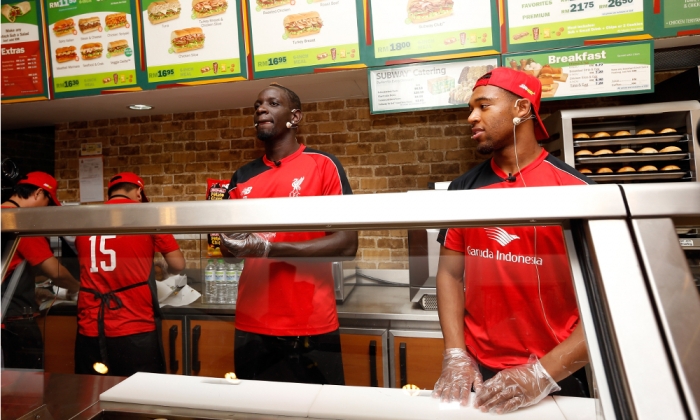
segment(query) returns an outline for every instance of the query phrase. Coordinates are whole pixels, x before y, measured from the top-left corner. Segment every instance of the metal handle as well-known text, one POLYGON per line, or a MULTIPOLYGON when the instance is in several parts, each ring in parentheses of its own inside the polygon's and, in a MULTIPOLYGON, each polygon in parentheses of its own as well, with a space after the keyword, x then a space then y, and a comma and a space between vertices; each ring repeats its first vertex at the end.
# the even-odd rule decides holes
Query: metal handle
POLYGON ((371 340, 369 344, 369 357, 370 379, 370 387, 378 387, 377 368, 376 357, 377 359, 377 345, 376 340, 371 340))
POLYGON ((177 373, 179 367, 179 363, 176 359, 176 341, 178 334, 178 329, 176 325, 172 325, 169 330, 169 355, 170 359, 169 366, 172 373, 177 373))
POLYGON ((406 361, 407 357, 406 343, 400 343, 399 355, 400 371, 400 386, 402 387, 408 384, 407 377, 407 365, 406 361))
POLYGON ((192 349, 192 368, 193 372, 198 373, 200 369, 201 365, 199 359, 199 341, 201 334, 201 326, 198 325, 193 328, 192 349))

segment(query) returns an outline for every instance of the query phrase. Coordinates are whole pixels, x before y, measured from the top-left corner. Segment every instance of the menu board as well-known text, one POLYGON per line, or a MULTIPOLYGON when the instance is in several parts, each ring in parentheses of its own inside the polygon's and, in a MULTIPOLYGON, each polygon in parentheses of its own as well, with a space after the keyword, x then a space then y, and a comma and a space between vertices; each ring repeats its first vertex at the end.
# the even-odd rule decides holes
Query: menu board
POLYGON ((645 33, 645 11, 652 12, 651 0, 577 0, 567 1, 545 0, 506 0, 506 37, 504 51, 512 52, 538 50, 583 45, 596 38, 617 38, 645 33))
POLYGON ((653 35, 656 37, 694 35, 700 34, 700 0, 684 0, 680 1, 668 0, 663 0, 659 7, 654 8, 654 24, 653 35))
POLYGON ((370 4, 371 32, 372 37, 373 65, 395 64, 406 58, 415 58, 424 57, 435 58, 448 55, 453 58, 475 55, 498 54, 500 47, 500 42, 497 7, 496 2, 488 0, 474 0, 466 1, 440 0, 429 1, 423 0, 371 0, 370 4))
POLYGON ((125 0, 59 0, 48 1, 46 10, 49 42, 49 52, 53 77, 52 86, 55 97, 67 97, 94 94, 109 90, 138 90, 136 73, 138 50, 134 35, 137 27, 132 17, 132 3, 125 0))
POLYGON ((3 103, 27 101, 31 100, 48 99, 47 78, 45 70, 42 24, 41 4, 35 0, 27 1, 12 1, 2 0, 2 12, 0 28, 2 33, 2 80, 1 95, 3 103))
POLYGON ((246 0, 249 4, 253 75, 257 78, 307 73, 319 68, 340 67, 352 67, 351 64, 360 62, 360 47, 361 5, 355 0, 246 0))
POLYGON ((498 57, 435 62, 397 66, 368 70, 368 76, 370 103, 370 113, 375 114, 414 111, 419 110, 464 107, 468 106, 474 85, 478 78, 499 65, 498 57))
POLYGON ((646 93, 654 91, 653 74, 653 41, 610 44, 596 47, 590 47, 503 56, 503 65, 531 74, 539 78, 543 89, 542 100, 553 100, 567 98, 575 98, 646 93))
POLYGON ((211 82, 213 80, 219 82, 245 79, 247 72, 245 61, 245 42, 242 35, 241 10, 238 0, 190 0, 145 0, 141 2, 144 30, 145 58, 147 69, 147 77, 149 84, 172 83, 181 83, 189 81, 211 82))

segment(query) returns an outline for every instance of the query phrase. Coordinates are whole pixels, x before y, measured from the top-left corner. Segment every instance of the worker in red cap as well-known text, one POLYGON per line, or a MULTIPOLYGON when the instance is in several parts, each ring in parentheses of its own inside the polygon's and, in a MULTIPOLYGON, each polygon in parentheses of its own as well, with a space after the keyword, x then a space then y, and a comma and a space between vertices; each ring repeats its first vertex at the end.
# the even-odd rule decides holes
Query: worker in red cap
MULTIPOLYGON (((36 297, 36 272, 26 267, 22 272, 16 286, 2 324, 2 346, 4 366, 10 368, 43 369, 43 343, 42 336, 35 319, 39 314, 39 308, 36 297)), ((36 236, 21 238, 9 264, 6 274, 2 280, 2 291, 3 297, 12 282, 10 280, 17 267, 24 261, 50 279, 55 285, 67 289, 68 299, 75 299, 80 286, 78 282, 54 255, 49 243, 45 237, 36 236)), ((57 196, 57 181, 50 175, 44 172, 31 172, 19 179, 13 189, 13 195, 1 205, 3 209, 42 207, 51 205, 60 206, 57 196)))
MULTIPOLYGON (((75 349, 75 374, 106 374, 114 376, 129 376, 137 372, 166 373, 160 333, 161 316, 156 293, 154 258, 156 252, 161 253, 164 259, 163 267, 169 274, 179 274, 185 267, 185 260, 178 244, 172 234, 155 234, 151 235, 98 235, 77 237, 75 242, 80 266, 81 288, 78 300, 78 330, 75 349)), ((107 205, 125 204, 130 205, 148 201, 143 180, 136 173, 124 172, 115 175, 109 180, 107 205)))
MULTIPOLYGON (((551 393, 583 397, 588 396, 584 367, 589 361, 572 281, 563 234, 559 226, 490 226, 486 227, 442 229, 438 237, 441 249, 437 278, 438 312, 445 344, 442 374, 435 385, 433 396, 444 401, 459 401, 466 406, 473 386, 476 392, 475 405, 483 411, 504 413, 535 404, 551 393)), ((508 68, 497 68, 477 80, 470 100, 472 137, 480 154, 491 154, 491 158, 451 182, 449 190, 508 188, 589 184, 593 182, 547 152, 539 143, 549 138, 539 114, 542 87, 539 80, 531 75, 508 68)))

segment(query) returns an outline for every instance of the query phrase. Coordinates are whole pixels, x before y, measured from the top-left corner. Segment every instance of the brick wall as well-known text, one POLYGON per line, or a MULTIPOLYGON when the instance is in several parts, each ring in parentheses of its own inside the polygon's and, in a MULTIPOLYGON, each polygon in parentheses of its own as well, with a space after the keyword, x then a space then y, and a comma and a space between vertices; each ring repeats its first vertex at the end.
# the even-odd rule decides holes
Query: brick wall
MULTIPOLYGON (((252 122, 253 108, 223 110, 149 116, 61 124, 56 127, 56 177, 59 182, 59 200, 79 202, 78 160, 81 143, 102 143, 104 159, 104 184, 113 175, 122 171, 136 172, 145 179, 147 196, 154 201, 205 200, 207 178, 228 179, 236 168, 263 154, 261 142, 256 139, 252 122)), ((385 115, 370 115, 368 99, 347 99, 327 102, 304 104, 304 117, 299 130, 299 140, 311 147, 336 155, 344 166, 354 192, 358 194, 407 191, 427 188, 428 182, 452 180, 486 158, 477 155, 469 135, 468 112, 464 109, 416 112, 385 115)), ((358 257, 361 266, 373 268, 406 268, 406 230, 362 232, 358 257)), ((188 261, 196 261, 207 248, 197 241, 181 241, 188 261)))

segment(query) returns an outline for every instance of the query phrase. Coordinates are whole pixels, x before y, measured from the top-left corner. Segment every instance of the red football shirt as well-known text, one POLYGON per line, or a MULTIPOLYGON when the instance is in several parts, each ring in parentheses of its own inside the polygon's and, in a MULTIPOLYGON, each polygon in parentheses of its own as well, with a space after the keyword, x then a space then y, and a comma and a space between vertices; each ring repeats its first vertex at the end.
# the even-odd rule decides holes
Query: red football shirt
MULTIPOLYGON (((485 366, 498 370, 527 363, 530 354, 542 357, 572 333, 579 320, 579 315, 563 236, 560 226, 494 226, 473 228, 451 228, 441 232, 439 240, 446 248, 463 253, 465 261, 465 342, 469 351, 485 366)), ((519 188, 527 186, 585 185, 593 182, 544 151, 539 158, 523 169, 514 182, 506 182, 507 175, 490 160, 452 182, 449 190, 487 188, 519 188)))
MULTIPOLYGON (((336 309, 334 286, 331 263, 320 263, 258 258, 247 258, 241 275, 236 311, 236 329, 261 334, 281 336, 314 335, 335 331, 339 326, 336 309)), ((343 168, 334 156, 301 145, 298 151, 278 162, 271 162, 265 157, 252 161, 235 172, 230 182, 228 198, 235 199, 335 195, 352 193, 343 168)), ((277 232, 271 242, 300 242, 324 236, 326 232, 277 232)))
MULTIPOLYGON (((93 289, 103 293, 147 280, 151 272, 155 252, 166 253, 178 250, 179 246, 171 234, 161 235, 122 235, 78 236, 75 241, 80 266, 81 278, 81 287, 93 289)), ((109 338, 136 334, 155 330, 152 296, 148 285, 142 285, 116 294, 123 303, 123 307, 116 310, 105 309, 105 335, 109 338)), ((78 300, 78 329, 80 334, 92 337, 98 337, 97 317, 101 302, 91 293, 81 291, 78 300)), ((105 204, 114 204, 137 203, 131 200, 118 198, 110 200, 105 204)))

